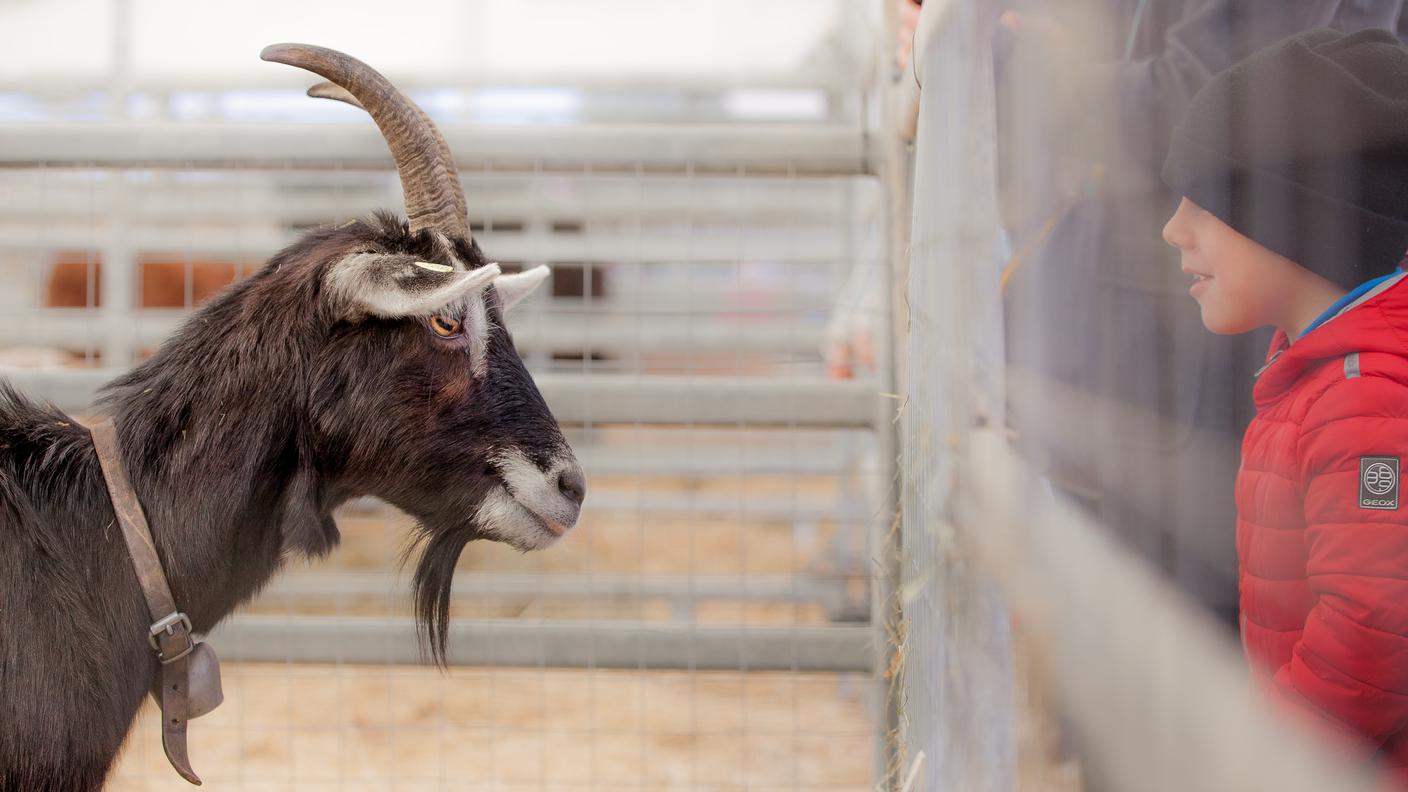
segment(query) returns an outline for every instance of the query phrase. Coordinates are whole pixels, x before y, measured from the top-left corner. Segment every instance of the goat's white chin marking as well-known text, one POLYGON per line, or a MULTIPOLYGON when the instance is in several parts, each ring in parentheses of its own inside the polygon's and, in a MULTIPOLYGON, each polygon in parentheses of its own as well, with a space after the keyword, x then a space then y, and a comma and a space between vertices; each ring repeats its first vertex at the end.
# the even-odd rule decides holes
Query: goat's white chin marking
POLYGON ((546 522, 519 503, 501 484, 489 491, 476 510, 475 519, 477 525, 486 538, 504 542, 522 551, 542 549, 554 543, 561 535, 561 531, 555 532, 546 522))

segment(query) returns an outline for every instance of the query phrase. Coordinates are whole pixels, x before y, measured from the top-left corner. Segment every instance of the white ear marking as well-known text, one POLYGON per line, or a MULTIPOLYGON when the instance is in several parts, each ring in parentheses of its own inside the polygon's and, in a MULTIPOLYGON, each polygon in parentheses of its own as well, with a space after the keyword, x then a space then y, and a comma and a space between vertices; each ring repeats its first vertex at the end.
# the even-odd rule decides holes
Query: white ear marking
POLYGON ((517 274, 500 275, 494 281, 494 286, 498 292, 504 310, 508 310, 532 293, 550 274, 549 267, 541 265, 517 274))
POLYGON ((379 254, 359 253, 344 258, 331 268, 326 277, 331 292, 341 297, 355 314, 393 318, 429 315, 470 294, 486 287, 502 273, 498 265, 492 264, 469 271, 459 270, 443 265, 425 266, 431 262, 415 262, 379 254))

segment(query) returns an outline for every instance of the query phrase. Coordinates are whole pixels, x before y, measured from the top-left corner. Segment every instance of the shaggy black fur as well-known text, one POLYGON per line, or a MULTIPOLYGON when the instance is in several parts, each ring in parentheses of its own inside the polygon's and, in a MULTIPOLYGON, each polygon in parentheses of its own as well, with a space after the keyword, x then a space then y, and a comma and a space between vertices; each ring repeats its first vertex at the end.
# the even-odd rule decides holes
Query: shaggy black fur
MULTIPOLYGON (((351 496, 375 494, 418 518, 422 550, 415 574, 415 605, 433 658, 443 664, 450 587, 456 561, 467 543, 481 536, 470 515, 499 475, 490 461, 495 450, 515 446, 543 467, 567 445, 503 327, 502 310, 493 303, 487 374, 473 376, 467 353, 434 337, 421 319, 348 321, 322 290, 323 274, 341 256, 369 250, 407 253, 427 261, 448 263, 444 240, 423 232, 412 236, 403 220, 383 214, 342 227, 317 230, 274 257, 259 273, 229 288, 192 316, 155 356, 105 388, 101 406, 117 423, 129 477, 143 504, 174 596, 202 633, 258 592, 290 554, 324 556, 339 540, 331 511, 351 496)), ((37 405, 0 383, 0 791, 58 792, 99 789, 158 667, 145 638, 149 617, 108 499, 87 430, 56 409, 37 405)), ((454 253, 473 268, 487 262, 475 244, 453 239, 454 253)))

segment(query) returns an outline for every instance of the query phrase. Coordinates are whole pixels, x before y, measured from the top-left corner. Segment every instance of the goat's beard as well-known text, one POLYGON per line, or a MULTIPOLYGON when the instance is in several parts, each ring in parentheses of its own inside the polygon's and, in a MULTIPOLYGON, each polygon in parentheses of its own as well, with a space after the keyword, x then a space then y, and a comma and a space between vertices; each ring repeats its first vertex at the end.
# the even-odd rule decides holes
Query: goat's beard
MULTIPOLYGON (((420 561, 415 562, 415 574, 410 588, 415 602, 415 620, 421 635, 421 644, 440 668, 446 667, 446 646, 449 642, 449 602, 455 580, 455 568, 466 547, 475 540, 497 540, 521 552, 539 550, 559 540, 539 519, 522 506, 515 506, 510 520, 500 515, 493 519, 481 509, 474 520, 464 523, 433 527, 421 522, 415 529, 415 540, 408 550, 421 546, 420 561)), ((505 500, 514 500, 504 492, 505 500)))
POLYGON ((453 579, 457 563, 464 549, 472 540, 485 539, 502 542, 524 552, 545 548, 560 538, 547 527, 546 522, 518 502, 503 485, 496 485, 483 494, 471 520, 446 526, 433 526, 422 523, 417 527, 417 542, 422 548, 413 579, 415 611, 423 645, 436 665, 445 666, 453 579))
POLYGON ((414 574, 412 586, 416 617, 423 650, 428 650, 431 660, 440 667, 446 667, 449 615, 453 579, 457 563, 465 547, 472 541, 481 537, 479 530, 471 523, 461 527, 447 530, 420 525, 417 530, 421 552, 414 574))

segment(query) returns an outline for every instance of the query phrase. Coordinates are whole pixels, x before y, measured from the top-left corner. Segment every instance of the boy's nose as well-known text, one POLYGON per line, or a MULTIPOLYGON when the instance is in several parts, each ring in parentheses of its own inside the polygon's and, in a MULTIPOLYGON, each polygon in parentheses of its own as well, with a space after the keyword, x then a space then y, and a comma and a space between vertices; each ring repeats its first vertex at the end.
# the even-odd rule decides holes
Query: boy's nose
POLYGON ((1189 239, 1187 217, 1189 206, 1187 199, 1183 199, 1175 212, 1163 228, 1162 236, 1166 243, 1176 248, 1182 249, 1189 246, 1189 239))
POLYGON ((1175 238, 1175 223, 1178 216, 1175 214, 1166 224, 1163 228, 1162 233, 1162 237, 1167 244, 1176 248, 1179 246, 1175 238))

